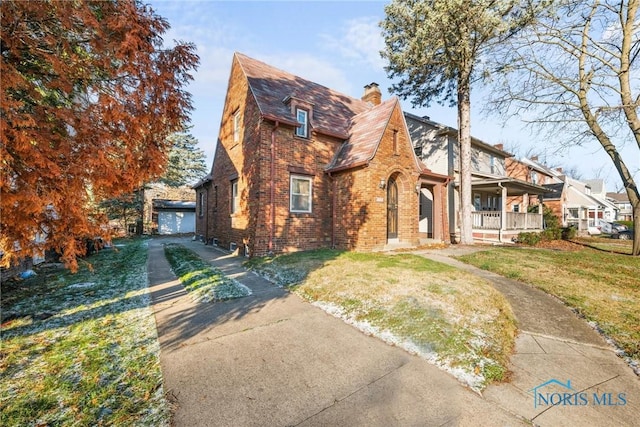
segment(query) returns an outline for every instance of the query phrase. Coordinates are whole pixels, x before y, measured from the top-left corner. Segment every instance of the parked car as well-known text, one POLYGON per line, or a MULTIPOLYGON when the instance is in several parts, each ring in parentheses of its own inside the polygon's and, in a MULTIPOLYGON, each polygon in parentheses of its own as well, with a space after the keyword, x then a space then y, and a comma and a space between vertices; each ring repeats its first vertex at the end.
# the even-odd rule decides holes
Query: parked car
POLYGON ((617 233, 612 234, 610 238, 614 238, 622 240, 632 240, 634 237, 634 231, 632 230, 624 230, 617 233))
POLYGON ((600 229, 602 233, 610 234, 614 234, 623 231, 628 229, 625 225, 615 222, 611 222, 603 220, 599 220, 597 224, 600 229))
POLYGON ((612 233, 618 233, 622 231, 627 231, 628 229, 628 227, 626 225, 614 222, 613 224, 612 222, 612 233))

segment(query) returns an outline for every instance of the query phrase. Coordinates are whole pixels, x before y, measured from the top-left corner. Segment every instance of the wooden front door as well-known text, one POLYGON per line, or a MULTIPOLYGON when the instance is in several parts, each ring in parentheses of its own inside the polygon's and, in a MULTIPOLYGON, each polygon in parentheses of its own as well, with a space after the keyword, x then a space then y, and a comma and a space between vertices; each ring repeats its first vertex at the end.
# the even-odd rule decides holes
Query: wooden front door
POLYGON ((388 182, 387 189, 387 209, 388 213, 387 218, 387 239, 394 239, 398 238, 398 189, 396 181, 391 177, 388 182))

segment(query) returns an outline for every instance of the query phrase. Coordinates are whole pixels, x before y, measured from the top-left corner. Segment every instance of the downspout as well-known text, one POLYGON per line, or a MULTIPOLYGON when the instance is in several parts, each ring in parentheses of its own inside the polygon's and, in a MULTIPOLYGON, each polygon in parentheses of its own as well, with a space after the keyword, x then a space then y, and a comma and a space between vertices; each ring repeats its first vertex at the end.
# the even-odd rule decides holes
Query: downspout
POLYGON ((270 201, 271 219, 269 240, 268 245, 269 255, 273 255, 273 251, 275 231, 276 216, 275 211, 275 156, 276 152, 275 148, 276 138, 276 132, 279 126, 279 121, 276 120, 273 128, 271 134, 270 159, 270 201))
POLYGON ((331 248, 334 249, 336 248, 335 222, 336 218, 336 201, 337 197, 336 192, 336 182, 331 172, 327 172, 331 182, 332 194, 332 204, 331 227, 331 248))
MULTIPOLYGON (((205 195, 206 199, 204 204, 206 208, 204 210, 204 244, 207 245, 208 243, 209 238, 208 233, 209 235, 208 224, 209 209, 210 196, 209 191, 211 186, 207 186, 206 189, 205 195)), ((197 201, 200 202, 200 200, 197 201)))

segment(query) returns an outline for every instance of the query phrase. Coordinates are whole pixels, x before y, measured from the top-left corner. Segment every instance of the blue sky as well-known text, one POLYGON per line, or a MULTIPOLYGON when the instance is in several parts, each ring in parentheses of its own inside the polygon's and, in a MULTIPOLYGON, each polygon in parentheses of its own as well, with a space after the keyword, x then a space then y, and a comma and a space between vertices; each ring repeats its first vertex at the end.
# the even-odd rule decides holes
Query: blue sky
MULTIPOLYGON (((358 98, 362 95, 364 85, 375 82, 380 85, 384 99, 392 95, 387 91, 391 84, 384 70, 384 63, 378 53, 384 47, 378 24, 384 18, 384 1, 193 1, 158 0, 148 2, 158 14, 166 18, 173 27, 163 37, 169 45, 173 40, 189 41, 196 44, 201 63, 188 90, 193 94, 192 132, 207 155, 207 166, 211 168, 233 53, 240 52, 297 75, 358 98)), ((548 165, 578 170, 584 179, 592 178, 600 168, 602 177, 606 179, 608 191, 614 191, 620 181, 610 161, 597 142, 578 148, 556 152, 557 148, 536 137, 516 119, 505 124, 496 116, 485 116, 480 111, 483 103, 482 89, 475 89, 472 95, 472 135, 490 144, 503 143, 507 147, 519 147, 516 154, 525 154, 532 148, 547 160, 548 165)), ((429 107, 413 108, 409 100, 401 102, 405 111, 420 115, 428 115, 434 121, 457 128, 456 108, 442 107, 435 103, 429 107)), ((628 165, 638 171, 640 158, 628 165)))

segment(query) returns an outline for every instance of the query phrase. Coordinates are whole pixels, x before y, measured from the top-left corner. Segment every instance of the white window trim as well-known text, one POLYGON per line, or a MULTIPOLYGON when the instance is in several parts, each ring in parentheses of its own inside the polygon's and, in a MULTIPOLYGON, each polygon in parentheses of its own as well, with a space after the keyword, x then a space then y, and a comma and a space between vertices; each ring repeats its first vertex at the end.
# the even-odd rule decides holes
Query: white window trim
POLYGON ((301 175, 295 175, 291 174, 290 177, 290 212, 295 213, 312 213, 313 197, 313 177, 309 176, 301 175), (293 199, 294 195, 293 190, 293 183, 294 179, 299 180, 304 180, 309 182, 309 193, 308 197, 309 201, 309 210, 297 210, 293 208, 293 199))
POLYGON ((296 128, 295 133, 296 136, 306 138, 308 137, 308 133, 309 113, 307 110, 300 108, 296 108, 296 121, 302 124, 296 128), (304 121, 299 120, 300 113, 304 113, 304 121))

